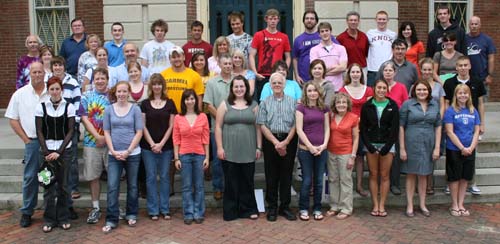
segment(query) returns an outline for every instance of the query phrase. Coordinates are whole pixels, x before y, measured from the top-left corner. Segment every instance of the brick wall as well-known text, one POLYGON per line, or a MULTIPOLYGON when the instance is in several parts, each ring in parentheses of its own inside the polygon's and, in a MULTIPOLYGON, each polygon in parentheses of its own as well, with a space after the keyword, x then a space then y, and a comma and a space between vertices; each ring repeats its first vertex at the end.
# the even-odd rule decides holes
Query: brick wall
MULTIPOLYGON (((26 37, 30 34, 29 5, 29 0, 21 0, 17 1, 3 1, 0 5, 0 12, 4 13, 0 21, 1 30, 0 31, 0 56, 0 87, 0 108, 6 108, 11 96, 15 90, 16 68, 17 61, 19 57, 27 53, 26 49, 24 45, 26 37)), ((103 11, 102 0, 87 0, 85 1, 76 1, 75 12, 76 16, 83 18, 85 21, 87 33, 96 33, 103 39, 103 11)))
MULTIPOLYGON (((188 0, 187 3, 186 11, 187 21, 187 28, 186 32, 187 34, 186 39, 189 40, 191 39, 190 27, 193 21, 197 20, 196 18, 197 14, 196 9, 197 8, 196 4, 196 0, 188 0)), ((209 24, 207 23, 203 23, 204 27, 204 32, 209 32, 209 24)))

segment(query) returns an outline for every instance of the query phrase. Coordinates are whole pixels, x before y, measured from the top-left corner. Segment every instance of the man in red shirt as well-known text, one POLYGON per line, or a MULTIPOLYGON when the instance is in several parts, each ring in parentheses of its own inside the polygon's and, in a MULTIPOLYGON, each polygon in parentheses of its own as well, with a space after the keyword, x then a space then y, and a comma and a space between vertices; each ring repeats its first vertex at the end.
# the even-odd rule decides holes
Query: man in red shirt
POLYGON ((204 52, 205 59, 208 60, 208 58, 212 56, 212 45, 202 39, 202 35, 204 28, 204 24, 196 19, 191 25, 191 35, 192 39, 185 44, 182 48, 185 54, 185 60, 184 62, 186 67, 190 67, 191 59, 194 53, 200 52, 204 52))
POLYGON ((360 18, 359 13, 355 11, 351 11, 347 13, 346 19, 347 25, 347 29, 336 37, 341 45, 343 45, 346 49, 348 57, 348 67, 354 63, 358 63, 363 68, 364 76, 366 78, 366 69, 367 65, 366 58, 368 54, 369 44, 366 34, 358 29, 360 18))
POLYGON ((287 35, 277 30, 277 26, 280 19, 278 10, 274 9, 270 9, 266 11, 265 20, 267 25, 265 29, 257 32, 255 34, 251 44, 251 48, 249 58, 249 67, 256 75, 256 85, 254 94, 254 98, 259 99, 262 88, 269 79, 272 72, 272 67, 276 61, 283 60, 283 56, 285 57, 285 61, 288 67, 290 67, 291 61, 291 54, 290 56, 291 49, 289 40, 287 35), (258 69, 256 66, 255 58, 258 53, 258 69))

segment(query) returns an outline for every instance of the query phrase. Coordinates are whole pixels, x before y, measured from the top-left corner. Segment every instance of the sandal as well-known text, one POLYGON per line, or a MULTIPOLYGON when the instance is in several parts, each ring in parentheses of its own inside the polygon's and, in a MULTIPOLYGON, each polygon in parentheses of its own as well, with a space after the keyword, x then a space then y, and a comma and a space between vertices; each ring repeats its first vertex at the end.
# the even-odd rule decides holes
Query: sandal
POLYGON ((69 230, 71 228, 71 224, 69 223, 65 223, 59 226, 64 230, 69 230))
POLYGON ((376 211, 374 210, 370 212, 370 215, 376 217, 380 216, 379 215, 379 211, 376 211))
POLYGON ((343 220, 351 216, 348 214, 342 213, 340 213, 336 216, 334 217, 338 220, 343 220))
POLYGON ((462 214, 462 212, 460 210, 456 209, 454 209, 450 208, 449 211, 450 211, 450 215, 457 217, 461 216, 462 214))
POLYGON ((44 233, 48 233, 51 232, 53 227, 51 227, 53 226, 49 224, 45 224, 42 226, 42 230, 44 233))
POLYGON ((129 219, 127 222, 128 226, 131 227, 135 227, 137 222, 137 220, 135 219, 129 219))
POLYGON ((383 210, 385 211, 379 211, 378 214, 379 217, 387 217, 388 215, 387 211, 383 210))
POLYGON ((257 220, 259 216, 258 214, 251 214, 249 217, 249 219, 253 220, 257 220))
POLYGON ((102 232, 106 234, 111 232, 113 228, 111 225, 106 224, 104 227, 103 225, 102 232))
POLYGON ((163 215, 163 219, 166 220, 171 220, 171 216, 170 213, 165 213, 167 214, 161 214, 163 215))
POLYGON ((470 216, 470 212, 466 209, 459 209, 460 215, 465 217, 470 216))
POLYGON ((313 214, 313 216, 314 220, 319 221, 324 219, 324 218, 323 214, 319 211, 316 212, 316 210, 313 214))
POLYGON ((302 221, 308 221, 310 217, 309 216, 308 212, 306 210, 302 210, 301 212, 300 210, 299 217, 302 221))
POLYGON ((157 215, 151 215, 149 216, 151 220, 155 221, 159 220, 159 216, 157 215))
POLYGON ((426 190, 426 194, 429 195, 434 195, 435 193, 433 189, 431 188, 430 188, 426 190))
POLYGON ((365 191, 362 189, 360 189, 362 190, 356 189, 356 191, 359 195, 363 197, 367 197, 369 194, 369 193, 365 191))
POLYGON ((326 214, 328 217, 335 216, 340 212, 338 211, 332 210, 328 210, 326 213, 326 214))

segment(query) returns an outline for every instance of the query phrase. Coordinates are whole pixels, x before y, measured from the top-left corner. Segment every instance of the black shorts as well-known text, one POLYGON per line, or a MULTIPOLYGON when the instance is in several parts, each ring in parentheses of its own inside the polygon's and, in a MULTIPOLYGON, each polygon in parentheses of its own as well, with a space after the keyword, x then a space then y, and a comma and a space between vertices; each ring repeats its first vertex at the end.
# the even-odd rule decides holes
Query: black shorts
POLYGON ((470 156, 463 156, 460 151, 457 151, 446 149, 446 167, 447 181, 450 182, 461 180, 461 179, 469 181, 473 179, 474 172, 475 168, 475 149, 470 156))

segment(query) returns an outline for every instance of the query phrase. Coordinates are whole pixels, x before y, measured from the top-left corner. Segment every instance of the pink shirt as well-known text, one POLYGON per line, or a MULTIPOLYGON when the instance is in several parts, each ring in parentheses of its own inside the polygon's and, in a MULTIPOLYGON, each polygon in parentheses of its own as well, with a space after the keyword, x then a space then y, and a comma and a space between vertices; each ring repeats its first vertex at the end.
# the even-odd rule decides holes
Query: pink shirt
MULTIPOLYGON (((332 43, 332 47, 328 48, 321 43, 311 48, 310 53, 310 63, 316 59, 320 59, 324 61, 327 68, 328 69, 334 66, 338 66, 342 61, 347 63, 348 59, 347 52, 344 46, 332 43)), ((342 73, 332 76, 326 76, 325 79, 331 82, 334 86, 336 93, 343 85, 343 80, 342 73)))
POLYGON ((399 82, 395 82, 395 83, 389 90, 386 95, 388 97, 395 101, 399 109, 402 105, 404 101, 408 100, 408 92, 406 88, 406 86, 399 82))
POLYGON ((209 132, 208 119, 204 113, 200 113, 197 117, 192 127, 184 116, 179 114, 175 116, 174 120, 173 137, 173 141, 174 145, 179 145, 179 154, 184 154, 193 153, 203 155, 205 155, 204 146, 205 145, 209 144, 209 132))

